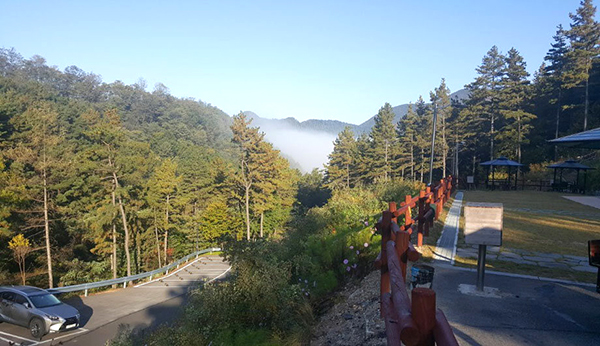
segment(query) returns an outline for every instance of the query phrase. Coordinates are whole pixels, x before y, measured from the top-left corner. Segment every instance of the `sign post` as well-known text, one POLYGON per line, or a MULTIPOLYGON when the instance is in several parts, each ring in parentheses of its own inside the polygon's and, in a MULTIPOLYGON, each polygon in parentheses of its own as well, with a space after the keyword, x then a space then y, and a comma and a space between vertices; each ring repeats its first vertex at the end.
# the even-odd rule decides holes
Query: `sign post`
POLYGON ((503 214, 503 205, 500 203, 482 203, 468 202, 464 208, 465 224, 465 243, 479 246, 478 257, 477 283, 476 287, 478 291, 483 291, 484 286, 485 264, 486 251, 487 245, 494 246, 501 246, 502 242, 503 214))

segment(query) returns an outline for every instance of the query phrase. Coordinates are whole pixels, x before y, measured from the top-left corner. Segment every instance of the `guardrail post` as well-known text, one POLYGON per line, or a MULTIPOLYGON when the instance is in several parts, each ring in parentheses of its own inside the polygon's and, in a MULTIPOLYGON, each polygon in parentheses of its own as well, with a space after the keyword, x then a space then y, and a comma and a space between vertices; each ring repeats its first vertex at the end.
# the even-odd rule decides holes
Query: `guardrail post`
POLYGON ((86 288, 84 292, 84 297, 88 297, 88 289, 86 288))
POLYGON ((153 275, 150 275, 149 280, 150 281, 152 281, 153 277, 153 275))
POLYGON ((127 286, 127 282, 126 280, 123 284, 123 288, 126 288, 127 286))

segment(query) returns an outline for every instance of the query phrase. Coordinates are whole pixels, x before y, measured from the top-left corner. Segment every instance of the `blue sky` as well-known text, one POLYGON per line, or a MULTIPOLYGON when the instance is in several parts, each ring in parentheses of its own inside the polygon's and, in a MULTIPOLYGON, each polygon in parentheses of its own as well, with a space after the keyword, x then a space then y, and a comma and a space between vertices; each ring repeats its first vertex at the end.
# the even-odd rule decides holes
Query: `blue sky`
POLYGON ((0 47, 13 47, 26 58, 38 53, 61 70, 70 65, 101 75, 105 83, 120 80, 127 84, 135 83, 142 76, 148 83, 150 91, 157 82, 165 84, 175 96, 196 98, 215 105, 231 115, 247 109, 267 118, 335 119, 358 124, 368 119, 386 102, 396 105, 416 100, 420 94, 426 97, 444 76, 452 92, 460 89, 475 78, 475 68, 492 45, 497 45, 503 53, 514 47, 523 55, 532 74, 542 63, 558 24, 569 25, 568 13, 579 7, 579 0, 427 1, 98 1, 35 1, 1 0, 0 5, 0 47))

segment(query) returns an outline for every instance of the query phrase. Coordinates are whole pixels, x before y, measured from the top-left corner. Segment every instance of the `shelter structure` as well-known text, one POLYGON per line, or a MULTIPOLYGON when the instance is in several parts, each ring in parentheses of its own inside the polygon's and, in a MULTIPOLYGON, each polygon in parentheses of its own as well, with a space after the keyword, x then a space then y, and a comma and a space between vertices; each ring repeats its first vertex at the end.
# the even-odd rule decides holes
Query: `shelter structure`
POLYGON ((563 162, 547 166, 547 168, 551 168, 554 170, 553 189, 556 190, 563 190, 567 189, 573 192, 580 192, 585 194, 587 179, 587 171, 594 168, 584 165, 573 160, 568 160, 563 162), (568 183, 563 182, 563 170, 574 170, 576 173, 576 180, 575 185, 569 186, 568 183), (579 171, 584 170, 584 179, 583 186, 580 188, 579 171), (557 183, 557 172, 560 171, 559 181, 557 183))
POLYGON ((524 165, 514 161, 510 160, 502 155, 496 159, 484 162, 479 165, 488 167, 488 173, 486 177, 486 186, 490 187, 489 186, 489 178, 490 172, 492 177, 491 185, 491 189, 494 190, 496 185, 495 176, 495 171, 496 167, 506 167, 507 169, 508 177, 507 182, 504 186, 509 189, 513 188, 512 187, 511 180, 512 169, 514 168, 515 177, 514 182, 514 188, 517 189, 517 178, 518 168, 524 165))
POLYGON ((550 143, 557 145, 574 148, 595 149, 600 149, 600 128, 590 130, 547 141, 550 143))

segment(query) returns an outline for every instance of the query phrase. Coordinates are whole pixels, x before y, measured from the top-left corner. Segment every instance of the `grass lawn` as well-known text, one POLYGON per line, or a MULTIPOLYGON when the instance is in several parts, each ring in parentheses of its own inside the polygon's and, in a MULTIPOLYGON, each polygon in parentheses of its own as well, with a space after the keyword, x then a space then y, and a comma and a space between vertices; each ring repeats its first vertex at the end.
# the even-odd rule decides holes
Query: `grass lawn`
MULTIPOLYGON (((463 202, 490 202, 503 203, 504 209, 503 247, 520 249, 538 252, 554 253, 587 257, 587 241, 593 239, 600 239, 600 210, 562 198, 566 194, 548 192, 526 191, 465 191, 463 202), (507 209, 527 208, 533 211, 520 211, 508 210, 507 209)), ((464 218, 461 218, 461 226, 464 226, 464 218)), ((465 238, 459 237, 463 244, 465 238)))

